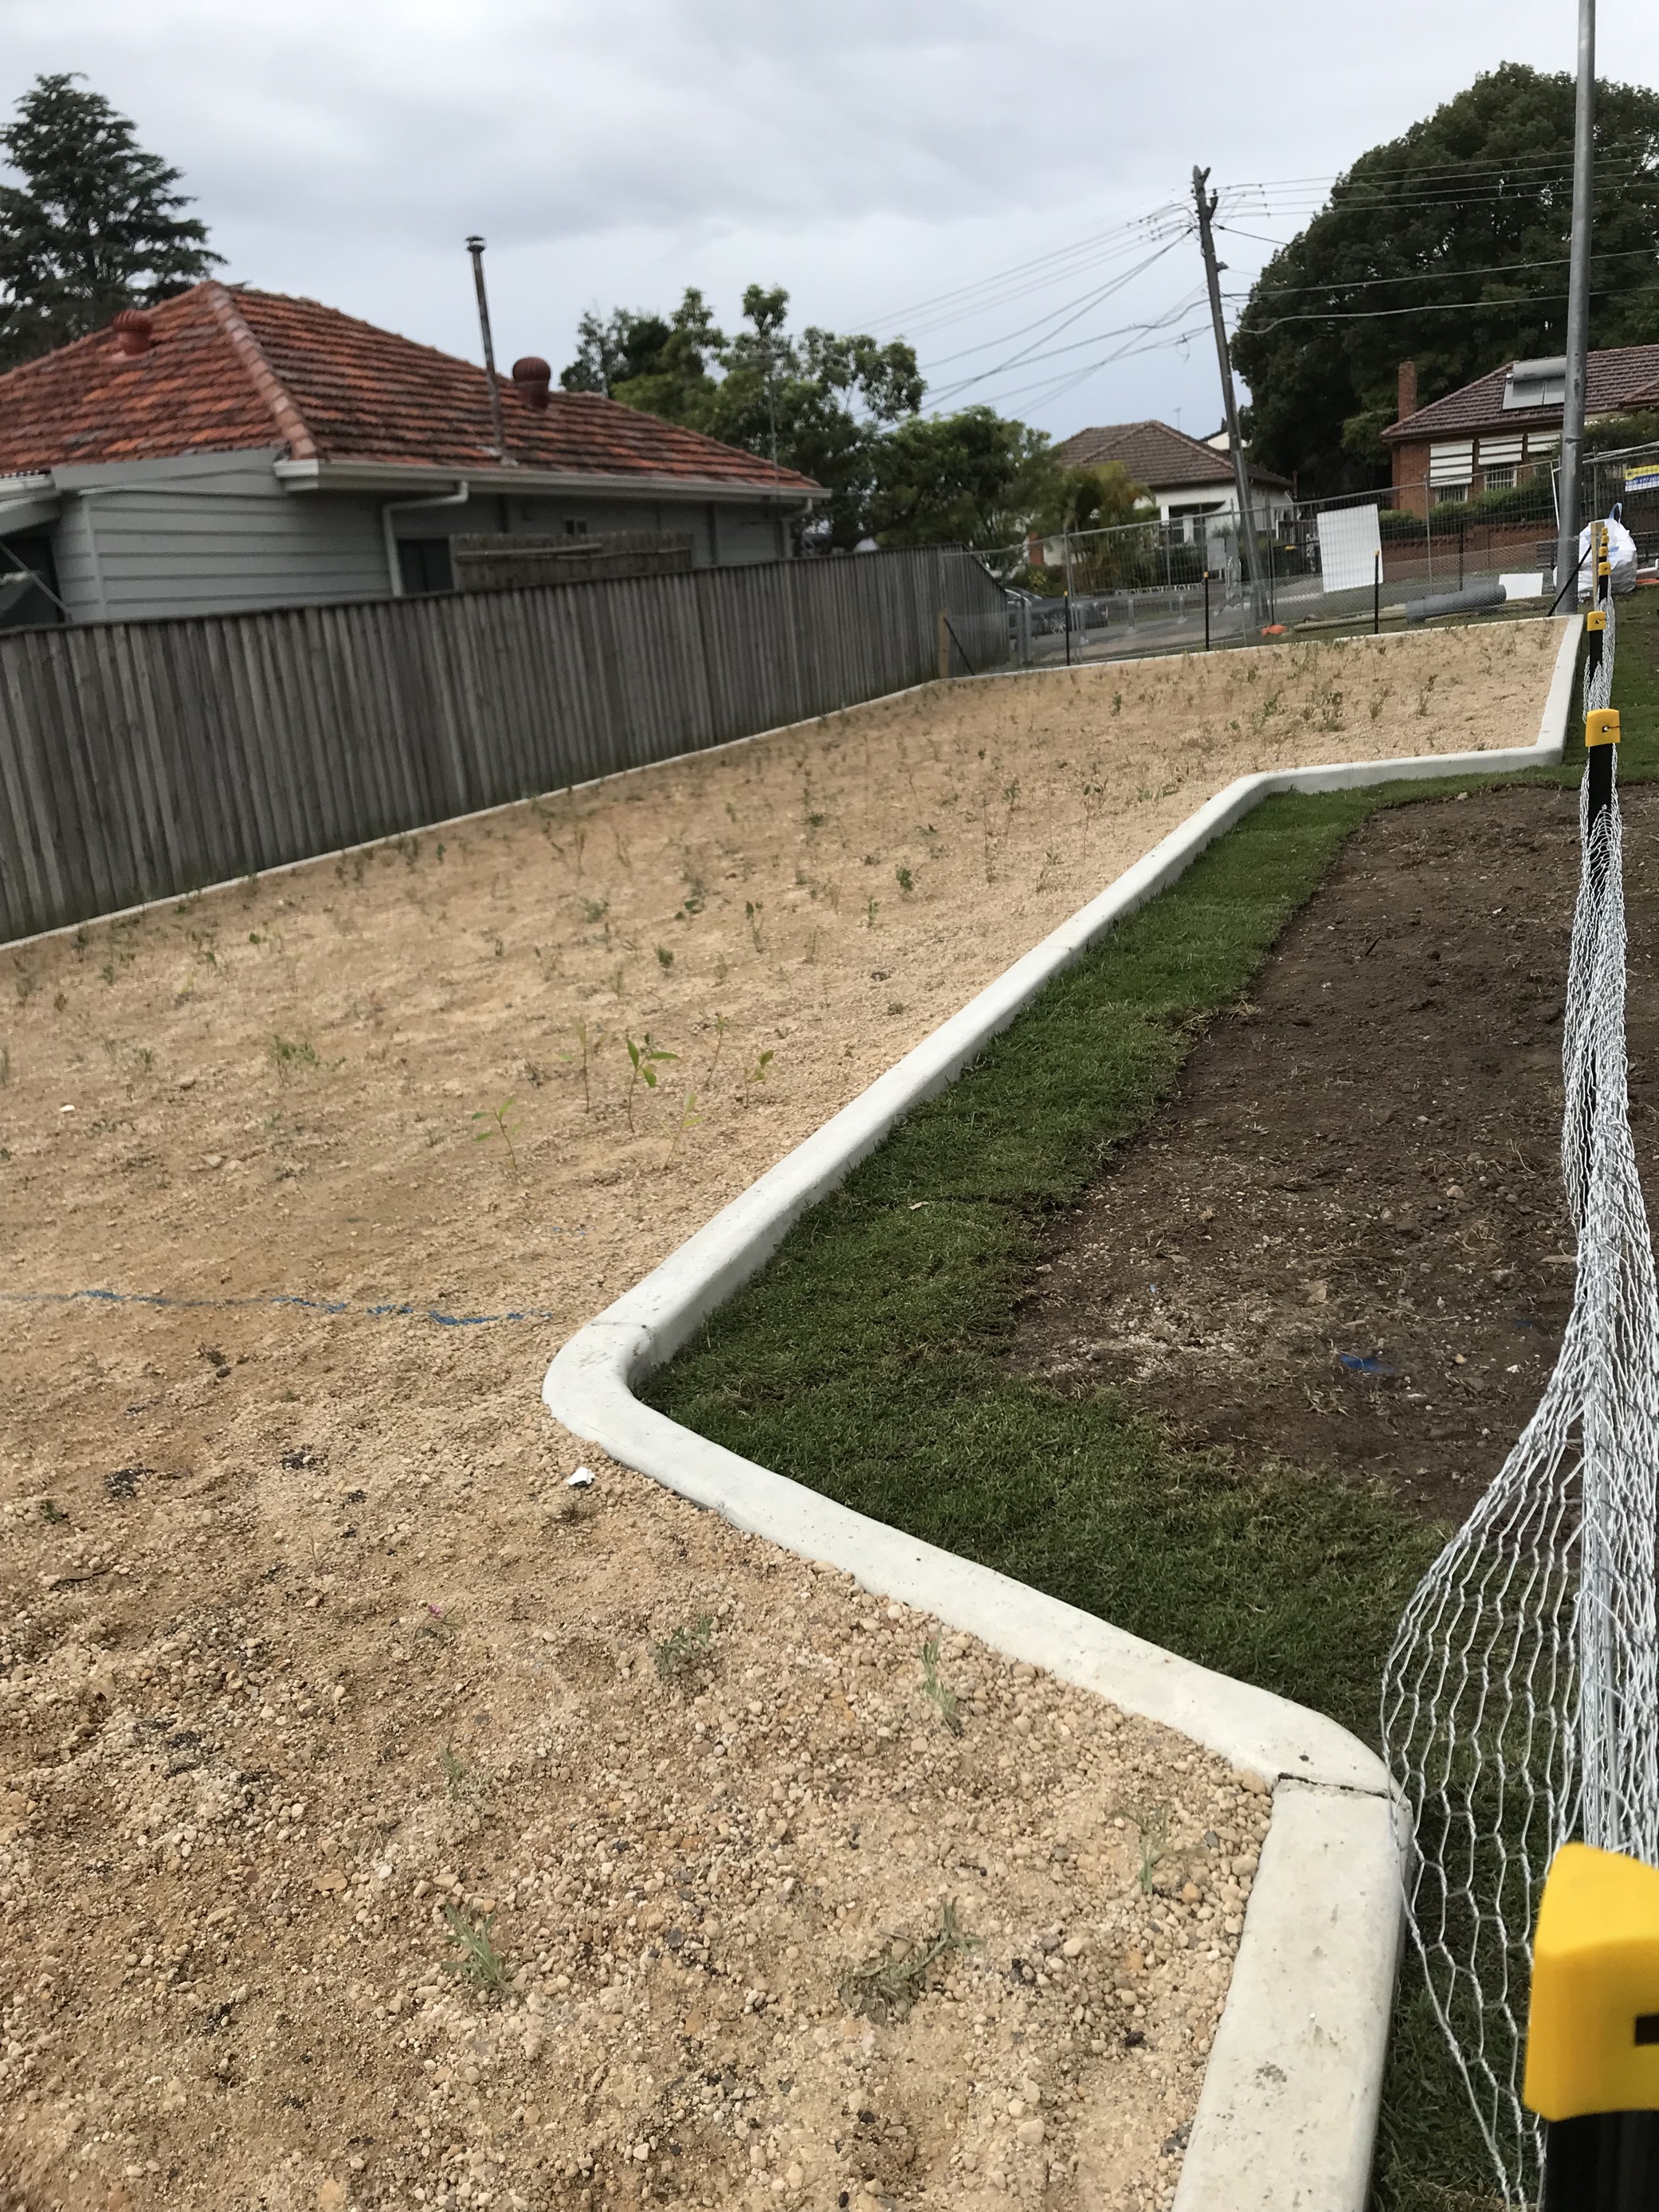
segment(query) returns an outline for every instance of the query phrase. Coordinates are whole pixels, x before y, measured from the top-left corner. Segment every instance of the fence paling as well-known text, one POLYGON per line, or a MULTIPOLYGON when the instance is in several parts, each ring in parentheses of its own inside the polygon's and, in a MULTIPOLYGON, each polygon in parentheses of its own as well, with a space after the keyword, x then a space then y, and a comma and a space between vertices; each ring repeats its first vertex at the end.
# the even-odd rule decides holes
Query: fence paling
POLYGON ((860 556, 410 599, 354 602, 254 613, 26 631, 0 637, 0 942, 658 760, 860 702, 933 675, 941 608, 975 669, 1006 657, 1005 595, 978 558, 957 548, 919 547, 860 556))

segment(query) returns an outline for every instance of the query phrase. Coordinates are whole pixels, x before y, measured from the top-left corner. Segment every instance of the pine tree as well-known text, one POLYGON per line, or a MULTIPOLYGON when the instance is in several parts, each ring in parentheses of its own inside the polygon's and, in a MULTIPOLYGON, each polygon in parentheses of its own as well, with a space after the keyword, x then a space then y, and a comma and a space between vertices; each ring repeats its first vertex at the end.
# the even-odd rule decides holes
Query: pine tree
POLYGON ((0 185, 0 369, 14 366, 102 325, 122 307, 153 305, 203 279, 222 258, 209 248, 204 224, 181 213, 191 202, 175 189, 182 173, 138 147, 132 123, 69 73, 40 76, 17 102, 16 119, 0 132, 0 150, 22 180, 21 186, 0 185))

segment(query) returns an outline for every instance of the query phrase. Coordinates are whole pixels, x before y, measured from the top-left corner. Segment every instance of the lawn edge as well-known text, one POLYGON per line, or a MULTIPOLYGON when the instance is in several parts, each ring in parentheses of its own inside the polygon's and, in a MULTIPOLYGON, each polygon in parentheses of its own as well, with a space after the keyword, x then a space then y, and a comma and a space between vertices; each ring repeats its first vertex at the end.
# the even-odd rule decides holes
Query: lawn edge
POLYGON ((1384 1767, 1366 1745, 1326 1717, 1181 1657, 1007 1577, 876 1522, 687 1430, 635 1397, 633 1386, 666 1361, 768 1260, 801 1215, 841 1182, 909 1110, 946 1087, 1043 988, 1109 930, 1177 879, 1206 848, 1270 795, 1504 775, 1559 763, 1565 752, 1582 622, 1561 617, 1557 659, 1533 744, 1480 752, 1321 764, 1237 778, 1000 976, 567 1342, 547 1368, 541 1395, 550 1413, 574 1434, 735 1524, 1099 1695, 1123 1711, 1170 1728, 1267 1782, 1273 1814, 1182 2168, 1175 2212, 1261 2212, 1296 2202, 1360 2212, 1368 2186, 1402 1925, 1401 1863, 1408 1838, 1384 1767))

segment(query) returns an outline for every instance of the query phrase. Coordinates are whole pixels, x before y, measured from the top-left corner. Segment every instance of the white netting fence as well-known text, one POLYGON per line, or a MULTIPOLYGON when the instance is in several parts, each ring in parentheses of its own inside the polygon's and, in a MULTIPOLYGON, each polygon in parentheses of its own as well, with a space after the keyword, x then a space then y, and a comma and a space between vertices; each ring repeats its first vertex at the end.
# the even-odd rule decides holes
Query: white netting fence
MULTIPOLYGON (((1411 1599, 1385 1671, 1382 1716, 1385 1751, 1415 1826, 1408 1913, 1433 2004, 1469 2094, 1507 2205, 1535 2204, 1540 2187, 1541 2130, 1520 2101, 1532 1929, 1544 1875, 1556 1848, 1572 1838, 1659 1864, 1659 1693, 1656 1683, 1655 1507, 1659 1453, 1659 1293, 1627 1111, 1625 1015, 1626 945, 1617 787, 1592 828, 1588 772, 1581 795, 1582 872, 1571 949, 1564 1036, 1563 1176, 1577 1241, 1577 1288, 1559 1356, 1536 1412, 1488 1490, 1411 1599)), ((1612 601, 1600 668, 1586 674, 1585 711, 1607 705, 1615 653, 1612 601)))

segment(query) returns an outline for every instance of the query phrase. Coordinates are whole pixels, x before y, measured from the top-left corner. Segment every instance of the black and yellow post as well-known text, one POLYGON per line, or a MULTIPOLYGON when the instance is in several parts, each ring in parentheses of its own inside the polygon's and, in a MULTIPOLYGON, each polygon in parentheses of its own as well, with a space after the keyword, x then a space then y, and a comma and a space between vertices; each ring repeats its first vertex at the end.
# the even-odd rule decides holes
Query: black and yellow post
POLYGON ((1557 1852, 1547 1880, 1535 1929, 1523 2100, 1547 2123, 1543 2212, 1659 2212, 1659 1870, 1630 1857, 1571 1843, 1557 1852))

